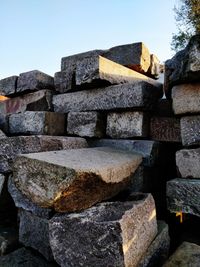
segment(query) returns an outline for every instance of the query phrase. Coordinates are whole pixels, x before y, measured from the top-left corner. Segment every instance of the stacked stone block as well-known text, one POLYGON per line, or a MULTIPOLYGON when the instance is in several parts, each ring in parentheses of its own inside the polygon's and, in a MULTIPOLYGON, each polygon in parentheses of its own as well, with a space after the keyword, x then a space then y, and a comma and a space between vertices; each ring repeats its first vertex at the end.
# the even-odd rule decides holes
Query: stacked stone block
POLYGON ((61 71, 57 72, 53 78, 39 71, 32 71, 4 79, 0 81, 0 89, 2 96, 9 97, 0 103, 0 127, 7 135, 2 132, 0 140, 0 197, 7 201, 4 192, 8 198, 8 204, 2 204, 5 210, 11 204, 15 212, 18 210, 19 232, 14 241, 8 242, 8 237, 3 238, 3 242, 9 244, 0 254, 6 254, 15 249, 17 241, 26 248, 20 249, 6 256, 0 257, 0 264, 18 266, 21 258, 29 264, 41 264, 41 266, 93 266, 153 266, 164 262, 169 252, 169 237, 167 225, 163 222, 157 223, 155 202, 151 195, 152 177, 156 171, 160 148, 160 143, 153 140, 143 140, 150 138, 150 116, 163 94, 162 87, 154 78, 158 76, 159 62, 155 56, 151 55, 143 42, 111 48, 107 50, 97 50, 63 58, 61 62, 61 71), (41 254, 44 258, 39 257, 27 249, 30 248, 41 254), (139 191, 147 193, 136 193, 139 191))
POLYGON ((172 212, 181 212, 198 216, 200 216, 199 200, 200 196, 200 176, 199 163, 200 159, 199 148, 199 144, 200 136, 199 132, 200 112, 199 105, 200 75, 199 77, 200 69, 199 55, 200 51, 200 36, 198 35, 192 38, 186 48, 173 57, 172 59, 166 62, 166 93, 169 98, 171 93, 173 104, 174 113, 180 117, 180 122, 181 136, 183 148, 176 153, 176 164, 179 178, 169 181, 167 185, 167 191, 168 209, 172 212))

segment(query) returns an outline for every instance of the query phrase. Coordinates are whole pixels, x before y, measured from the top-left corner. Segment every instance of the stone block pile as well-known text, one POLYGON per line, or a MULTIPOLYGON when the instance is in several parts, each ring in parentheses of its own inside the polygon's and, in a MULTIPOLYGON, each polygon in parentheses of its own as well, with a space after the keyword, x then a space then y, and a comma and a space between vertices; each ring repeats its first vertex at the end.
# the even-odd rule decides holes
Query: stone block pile
POLYGON ((181 212, 194 215, 200 217, 200 169, 199 165, 200 161, 200 147, 199 149, 200 141, 200 107, 199 103, 200 99, 200 62, 199 58, 200 48, 200 36, 198 35, 191 39, 187 47, 176 55, 170 60, 166 62, 166 92, 167 96, 172 98, 174 112, 180 119, 180 126, 182 145, 182 149, 176 152, 177 178, 172 180, 167 183, 167 191, 168 209, 172 212, 181 212))
POLYGON ((165 182, 166 176, 157 184, 161 172, 169 163, 162 155, 167 140, 173 146, 166 151, 171 155, 180 141, 178 125, 170 112, 167 135, 163 138, 163 105, 163 86, 155 80, 159 73, 159 62, 155 55, 151 55, 143 42, 115 47, 108 50, 97 50, 62 58, 61 69, 53 78, 39 71, 32 71, 0 80, 0 95, 5 97, 0 103, 0 127, 2 131, 0 135, 0 219, 0 266, 21 266, 20 259, 28 266, 97 266, 161 266, 167 258, 169 249, 169 240, 168 225, 162 221, 157 221, 156 209, 159 205, 158 201, 163 189, 160 185, 165 182), (13 236, 2 234, 6 226, 7 233, 14 232, 13 236), (160 130, 156 128, 156 124, 161 124, 160 130))

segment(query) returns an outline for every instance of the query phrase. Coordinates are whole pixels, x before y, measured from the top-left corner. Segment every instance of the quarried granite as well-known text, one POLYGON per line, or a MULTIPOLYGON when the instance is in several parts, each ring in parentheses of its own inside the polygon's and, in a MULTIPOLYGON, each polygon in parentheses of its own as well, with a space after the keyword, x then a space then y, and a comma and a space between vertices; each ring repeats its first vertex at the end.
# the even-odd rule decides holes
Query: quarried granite
POLYGON ((53 112, 39 111, 25 111, 27 112, 17 114, 13 114, 9 116, 9 132, 12 134, 19 134, 40 135, 64 135, 65 131, 65 120, 66 122, 65 114, 57 113, 53 112))
POLYGON ((18 154, 22 154, 40 152, 45 151, 58 150, 67 149, 82 148, 88 146, 86 140, 82 138, 54 136, 47 136, 23 136, 11 137, 0 139, 0 172, 4 173, 7 172, 11 172, 12 170, 13 161, 18 154))
POLYGON ((199 145, 200 143, 200 115, 197 115, 193 116, 186 116, 181 118, 180 122, 181 130, 181 134, 182 142, 183 146, 188 146, 199 145))
POLYGON ((18 156, 14 163, 13 172, 14 181, 18 189, 33 202, 42 207, 53 208, 58 212, 71 212, 85 209, 101 201, 112 197, 127 187, 133 174, 142 161, 142 156, 139 154, 127 152, 106 147, 102 148, 94 148, 58 151, 46 152, 23 155, 18 156))
POLYGON ((17 87, 16 92, 18 93, 22 93, 22 92, 39 90, 44 89, 54 89, 54 78, 38 70, 32 70, 34 71, 25 72, 20 74, 17 83, 17 87))
POLYGON ((176 163, 177 169, 182 177, 185 178, 199 178, 200 180, 200 148, 196 148, 198 149, 183 149, 176 152, 176 163))
POLYGON ((157 227, 155 205, 152 196, 148 194, 140 194, 134 201, 120 202, 105 202, 78 213, 59 215, 54 216, 49 222, 50 238, 50 243, 54 257, 57 263, 62 266, 97 266, 101 267, 110 266, 116 266, 120 267, 129 266, 136 267, 146 252, 149 246, 157 234, 157 227))
POLYGON ((171 93, 171 88, 175 85, 179 84, 188 83, 199 82, 200 80, 200 55, 200 34, 192 37, 189 42, 185 49, 179 52, 171 59, 166 61, 165 64, 165 93, 167 97, 170 97, 171 93))
POLYGON ((148 115, 143 112, 137 111, 133 112, 131 111, 129 112, 125 112, 119 113, 113 112, 108 114, 107 119, 107 123, 106 134, 111 137, 114 138, 124 138, 143 137, 147 137, 149 134, 149 120, 148 115))
POLYGON ((0 80, 0 95, 7 96, 11 95, 16 93, 16 89, 17 85, 18 76, 11 76, 0 80))
POLYGON ((189 266, 194 267, 199 267, 200 259, 200 246, 199 246, 196 244, 187 242, 183 242, 172 255, 169 259, 163 266, 164 267, 185 267, 189 266))
POLYGON ((168 210, 173 213, 180 212, 181 212, 194 215, 200 217, 200 197, 199 199, 200 193, 200 180, 196 179, 186 179, 176 178, 178 179, 174 179, 167 182, 167 202, 168 210))
POLYGON ((53 104, 55 112, 66 113, 72 111, 89 111, 108 110, 129 108, 151 110, 155 105, 158 100, 163 95, 162 88, 158 88, 144 81, 131 84, 129 83, 111 86, 105 88, 101 88, 76 92, 53 96, 53 104))
POLYGON ((68 116, 67 117, 67 133, 71 135, 75 135, 83 137, 103 137, 105 134, 105 120, 102 114, 98 112, 92 111, 90 112, 69 112, 68 116))

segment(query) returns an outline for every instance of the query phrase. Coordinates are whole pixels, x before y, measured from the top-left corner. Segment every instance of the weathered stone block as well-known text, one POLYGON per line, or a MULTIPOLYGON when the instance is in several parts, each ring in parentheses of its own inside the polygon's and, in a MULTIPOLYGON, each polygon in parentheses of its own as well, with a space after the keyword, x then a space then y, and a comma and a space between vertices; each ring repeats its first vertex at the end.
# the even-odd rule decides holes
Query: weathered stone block
POLYGON ((150 135, 151 139, 158 141, 171 142, 181 142, 181 135, 180 124, 180 120, 179 118, 169 117, 153 117, 151 118, 150 129, 150 135))
POLYGON ((86 137, 102 137, 105 133, 105 122, 103 116, 99 113, 94 111, 92 112, 70 112, 67 117, 67 133, 72 135, 76 135, 86 137))
MULTIPOLYGON (((0 225, 0 257, 8 253, 17 247, 18 243, 18 233, 17 229, 9 227, 1 227, 0 225)), ((1 264, 0 266, 2 266, 1 264)))
POLYGON ((132 153, 104 147, 105 148, 95 148, 47 152, 24 155, 18 156, 15 162, 13 170, 14 172, 14 181, 19 190, 33 202, 42 207, 53 208, 59 212, 73 211, 85 209, 100 201, 110 198, 128 186, 132 175, 135 171, 143 159, 140 154, 132 153))
POLYGON ((50 242, 55 261, 62 266, 70 265, 71 266, 120 266, 137 266, 139 262, 154 238, 157 232, 156 213, 153 199, 151 195, 147 195, 141 194, 139 199, 135 201, 123 202, 108 202, 102 203, 80 213, 68 214, 53 217, 50 221, 49 227, 50 231, 50 242))
POLYGON ((176 152, 176 165, 178 170, 183 178, 200 178, 200 148, 196 149, 183 149, 179 151, 176 152))
POLYGON ((84 86, 84 90, 86 86, 92 87, 96 87, 99 85, 103 86, 104 85, 124 83, 129 82, 131 83, 141 81, 145 81, 157 87, 162 87, 162 85, 156 81, 140 73, 125 67, 113 61, 101 56, 95 56, 97 57, 83 59, 76 67, 76 72, 75 76, 76 86, 84 86))
POLYGON ((68 69, 68 71, 66 71, 56 72, 54 75, 54 80, 55 90, 61 93, 64 93, 70 91, 75 90, 75 70, 72 70, 68 69))
POLYGON ((195 113, 199 113, 200 111, 200 83, 193 83, 188 84, 183 84, 175 86, 172 89, 172 93, 173 105, 174 113, 177 114, 195 113))
POLYGON ((158 233, 157 235, 149 247, 139 264, 138 267, 149 267, 162 266, 167 259, 169 254, 170 242, 169 232, 168 225, 163 221, 158 221, 158 233))
POLYGON ((86 90, 77 92, 58 95, 53 96, 53 104, 55 112, 59 112, 66 113, 72 111, 84 111, 109 110, 127 108, 138 108, 148 110, 152 109, 152 108, 160 97, 162 97, 162 90, 159 89, 146 82, 138 82, 140 83, 131 84, 129 83, 120 85, 110 86, 106 88, 101 88, 90 90, 86 90))
POLYGON ((180 121, 181 131, 182 144, 185 146, 199 145, 200 143, 200 115, 196 115, 198 116, 190 116, 182 117, 180 121))
POLYGON ((71 149, 78 148, 87 147, 87 142, 82 138, 67 137, 47 136, 19 136, 17 137, 12 137, 0 139, 0 172, 12 172, 12 167, 13 161, 18 154, 22 154, 39 152, 46 151, 54 150, 71 149))
POLYGON ((174 213, 179 212, 181 212, 191 214, 200 217, 200 180, 194 179, 185 179, 177 178, 167 182, 167 205, 169 210, 174 213))
POLYGON ((18 97, 10 98, 4 101, 0 102, 0 113, 4 115, 10 114, 23 112, 27 110, 31 111, 48 111, 52 110, 52 104, 51 100, 52 98, 52 94, 50 90, 42 90, 40 91, 28 94, 18 97))
POLYGON ((49 112, 37 111, 25 111, 27 112, 17 114, 13 114, 9 116, 9 132, 12 134, 31 134, 46 135, 63 135, 65 132, 65 115, 60 113, 49 112))
POLYGON ((57 265, 48 262, 43 259, 42 257, 38 256, 37 256, 32 252, 24 248, 21 248, 7 255, 0 257, 0 266, 5 267, 12 267, 34 267, 38 266, 43 267, 56 267, 57 265))
POLYGON ((142 112, 136 111, 134 112, 127 112, 119 113, 113 112, 108 114, 107 119, 107 125, 106 134, 111 137, 114 138, 121 138, 142 137, 147 137, 149 133, 149 120, 148 115, 142 112))
POLYGON ((174 85, 188 83, 199 82, 200 80, 200 62, 199 58, 200 48, 200 35, 197 35, 192 37, 189 43, 185 49, 179 52, 171 59, 166 61, 165 64, 165 93, 167 97, 170 97, 171 93, 171 89, 174 85))
POLYGON ((156 55, 155 54, 151 54, 150 57, 150 65, 148 69, 147 74, 148 75, 153 78, 156 79, 158 79, 160 74, 161 69, 160 71, 161 66, 160 61, 156 55))
POLYGON ((20 221, 19 228, 19 241, 27 247, 30 247, 40 252, 48 261, 52 261, 53 257, 49 242, 49 230, 48 219, 42 218, 35 215, 30 212, 20 209, 19 212, 19 217, 20 221))
POLYGON ((20 74, 17 83, 17 88, 16 92, 19 93, 26 91, 31 91, 45 89, 54 89, 54 78, 42 72, 37 70, 32 70, 34 71, 31 71, 23 73, 20 74))
POLYGON ((18 190, 13 181, 13 177, 9 177, 8 182, 8 190, 10 194, 14 201, 16 207, 22 209, 26 211, 30 211, 31 213, 32 214, 41 218, 48 219, 52 217, 53 213, 52 209, 42 208, 32 202, 18 190))
POLYGON ((0 80, 0 95, 7 96, 11 95, 16 93, 16 89, 17 85, 18 76, 10 76, 12 77, 8 77, 0 80))
POLYGON ((156 163, 159 159, 159 149, 160 147, 159 142, 147 140, 128 140, 108 139, 98 139, 96 140, 88 140, 88 143, 90 147, 112 147, 117 149, 121 149, 127 151, 140 153, 142 155, 143 159, 142 165, 147 166, 152 166, 156 164, 156 163))
POLYGON ((187 242, 183 242, 177 249, 175 252, 163 266, 164 267, 178 267, 178 266, 182 267, 186 266, 197 267, 199 266, 200 258, 200 246, 199 246, 196 244, 191 243, 187 242))

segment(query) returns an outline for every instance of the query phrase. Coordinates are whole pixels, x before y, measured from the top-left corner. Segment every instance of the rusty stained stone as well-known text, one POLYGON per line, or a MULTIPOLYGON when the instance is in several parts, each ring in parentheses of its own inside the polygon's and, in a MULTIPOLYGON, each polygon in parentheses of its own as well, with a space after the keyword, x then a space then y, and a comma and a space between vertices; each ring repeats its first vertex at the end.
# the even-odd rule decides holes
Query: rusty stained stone
POLYGON ((14 174, 14 182, 18 189, 34 203, 41 207, 52 208, 59 212, 82 210, 91 206, 98 202, 112 197, 129 185, 131 177, 143 159, 140 154, 132 153, 104 147, 105 148, 95 148, 68 150, 38 153, 18 156, 15 162, 13 170, 14 174))
POLYGON ((150 129, 150 135, 152 139, 157 141, 172 142, 181 142, 181 135, 180 124, 180 120, 179 118, 169 117, 153 117, 151 118, 150 129))

